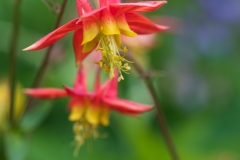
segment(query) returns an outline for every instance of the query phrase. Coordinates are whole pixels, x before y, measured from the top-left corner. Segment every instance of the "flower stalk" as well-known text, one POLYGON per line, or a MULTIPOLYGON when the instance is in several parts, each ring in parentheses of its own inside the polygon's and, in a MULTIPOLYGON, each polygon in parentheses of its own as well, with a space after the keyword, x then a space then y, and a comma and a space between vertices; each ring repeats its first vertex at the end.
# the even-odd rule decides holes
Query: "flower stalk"
POLYGON ((155 105, 155 108, 157 116, 158 124, 161 130, 165 141, 171 156, 173 160, 179 160, 179 156, 178 155, 175 147, 170 134, 164 114, 161 108, 162 108, 160 103, 155 89, 151 81, 151 78, 143 69, 134 59, 129 53, 127 56, 129 60, 134 61, 133 65, 136 70, 141 77, 144 81, 150 93, 155 105))
POLYGON ((13 126, 14 124, 14 114, 14 105, 15 95, 16 77, 16 67, 17 63, 16 59, 17 55, 17 47, 19 35, 19 31, 20 13, 20 9, 22 0, 16 0, 14 6, 13 25, 12 34, 10 42, 9 55, 9 76, 10 100, 10 107, 9 112, 10 112, 9 116, 10 122, 13 126))
MULTIPOLYGON (((45 56, 38 70, 33 82, 32 87, 33 88, 37 88, 41 83, 45 73, 49 65, 51 55, 54 44, 50 46, 49 47, 46 52, 45 56)), ((63 14, 65 10, 68 0, 64 0, 62 3, 60 12, 58 16, 55 24, 54 29, 58 28, 60 25, 61 19, 62 21, 63 14)), ((29 98, 27 103, 26 106, 26 110, 27 110, 31 107, 32 103, 32 99, 30 98, 29 98)))
MULTIPOLYGON (((34 88, 39 86, 47 69, 48 68, 51 55, 54 44, 50 46, 47 50, 44 58, 37 73, 33 83, 32 86, 34 88)), ((68 0, 64 0, 62 3, 61 8, 61 10, 57 18, 57 21, 56 21, 54 29, 58 28, 60 25, 61 19, 62 21, 63 14, 65 10, 68 0)))

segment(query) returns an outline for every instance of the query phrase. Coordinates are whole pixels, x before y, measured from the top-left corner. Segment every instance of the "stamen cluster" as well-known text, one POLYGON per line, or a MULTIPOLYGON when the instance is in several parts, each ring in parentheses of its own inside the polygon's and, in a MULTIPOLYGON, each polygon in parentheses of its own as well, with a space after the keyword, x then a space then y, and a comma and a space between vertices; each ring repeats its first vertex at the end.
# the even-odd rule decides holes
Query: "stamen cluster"
POLYGON ((75 149, 74 154, 77 155, 80 147, 84 144, 85 139, 99 138, 99 134, 97 130, 97 125, 93 125, 84 119, 80 119, 82 120, 79 120, 75 122, 73 127, 73 131, 75 135, 74 141, 75 141, 76 148, 75 149))
POLYGON ((96 62, 105 72, 109 74, 109 76, 111 79, 115 76, 114 71, 114 67, 116 67, 119 73, 118 81, 124 80, 122 73, 123 72, 128 74, 128 71, 132 68, 127 64, 129 63, 133 63, 133 62, 126 60, 121 54, 122 51, 124 54, 125 55, 128 51, 128 49, 124 46, 118 46, 116 42, 115 37, 111 35, 112 36, 102 36, 99 43, 99 48, 96 50, 100 50, 102 54, 102 59, 98 62, 96 62))

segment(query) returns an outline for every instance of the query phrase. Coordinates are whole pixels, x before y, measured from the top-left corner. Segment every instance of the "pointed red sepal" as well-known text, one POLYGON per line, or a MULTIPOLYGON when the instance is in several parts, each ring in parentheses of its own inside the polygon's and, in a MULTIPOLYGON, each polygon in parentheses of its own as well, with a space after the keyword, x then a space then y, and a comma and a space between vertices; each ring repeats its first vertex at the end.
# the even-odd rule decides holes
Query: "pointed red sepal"
POLYGON ((79 17, 81 16, 85 13, 91 12, 92 10, 92 8, 89 2, 87 1, 89 0, 76 0, 76 4, 79 17))
POLYGON ((85 74, 82 66, 80 66, 78 70, 76 78, 75 77, 74 89, 76 89, 82 92, 86 92, 87 91, 86 80, 86 74, 85 74))
POLYGON ((96 9, 88 13, 86 13, 81 16, 81 20, 84 21, 95 21, 100 19, 100 15, 103 9, 104 10, 108 7, 105 6, 98 9, 96 9))
POLYGON ((81 98, 79 99, 84 98, 88 96, 93 96, 89 93, 85 92, 85 91, 73 88, 69 88, 69 87, 64 86, 63 85, 64 89, 69 96, 74 97, 78 97, 81 98))
POLYGON ((116 17, 125 13, 130 12, 149 12, 153 11, 157 9, 168 2, 164 1, 148 1, 146 2, 129 3, 122 3, 112 4, 110 5, 110 9, 113 15, 116 17))
POLYGON ((104 103, 112 109, 113 109, 126 114, 138 114, 151 110, 153 107, 149 105, 147 105, 141 104, 126 100, 122 99, 110 98, 105 98, 104 96, 103 101, 104 103))
POLYGON ((77 29, 82 27, 82 26, 77 24, 77 21, 80 19, 75 19, 71 21, 62 26, 55 30, 50 33, 39 40, 35 42, 35 43, 28 47, 22 50, 25 51, 39 50, 51 45, 52 44, 61 38, 69 32, 77 29))
POLYGON ((91 51, 84 53, 83 52, 84 45, 82 45, 83 35, 83 30, 81 29, 79 29, 75 31, 73 37, 73 45, 75 57, 76 66, 80 66, 82 61, 89 55, 89 53, 93 52, 91 51))
POLYGON ((24 93, 30 96, 35 98, 48 99, 54 99, 63 97, 68 96, 67 92, 65 90, 52 88, 37 88, 35 89, 26 89, 25 88, 24 93))
POLYGON ((149 20, 143 16, 139 14, 131 12, 125 14, 126 18, 126 20, 129 26, 132 30, 138 34, 150 34, 158 32, 165 30, 166 30, 170 27, 164 26, 162 26, 154 23, 149 20))
POLYGON ((107 80, 104 84, 103 83, 97 91, 95 91, 95 99, 99 99, 101 97, 106 95, 106 91, 108 90, 109 86, 110 80, 107 80))

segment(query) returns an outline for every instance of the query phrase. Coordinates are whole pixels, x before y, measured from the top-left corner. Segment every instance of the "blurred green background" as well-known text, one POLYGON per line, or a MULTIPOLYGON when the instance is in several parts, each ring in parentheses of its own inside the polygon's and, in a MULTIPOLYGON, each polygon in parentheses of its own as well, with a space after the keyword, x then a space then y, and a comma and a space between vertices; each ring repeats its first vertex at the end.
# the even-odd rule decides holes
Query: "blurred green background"
MULTIPOLYGON (((240 0, 224 0, 182 0, 180 1, 170 1, 158 10, 152 13, 148 13, 147 16, 166 16, 177 18, 180 24, 174 34, 170 33, 157 33, 157 46, 145 54, 150 64, 144 68, 164 72, 163 76, 154 76, 153 80, 168 123, 171 134, 181 160, 235 160, 240 159, 240 80, 240 53, 240 29, 240 0)), ((110 118, 110 126, 99 129, 101 133, 108 134, 107 138, 101 138, 90 141, 81 148, 78 157, 73 157, 73 143, 72 123, 68 121, 67 98, 59 100, 40 102, 44 109, 48 114, 39 126, 28 137, 28 160, 61 160, 80 159, 93 160, 98 159, 113 160, 171 160, 170 156, 157 123, 154 110, 137 117, 131 117, 112 112, 110 118)), ((18 81, 26 88, 30 87, 46 50, 30 52, 22 52, 21 50, 53 30, 56 19, 56 15, 40 0, 23 0, 21 11, 21 17, 20 38, 18 46, 18 58, 17 71, 18 81)), ((56 87, 61 88, 63 84, 71 86, 75 77, 76 70, 71 40, 72 33, 58 41, 54 49, 51 66, 46 75, 42 87, 56 87)), ((13 13, 13 0, 0 0, 0 78, 6 77, 8 73, 8 55, 13 13)), ((133 73, 125 76, 125 80, 119 84, 119 96, 128 99, 138 102, 151 104, 152 100, 143 82, 138 75, 133 73)), ((78 16, 75 10, 75 1, 71 0, 68 4, 62 24, 78 16)), ((33 118, 40 114, 41 109, 33 118)), ((88 83, 91 88, 92 80, 88 83)))

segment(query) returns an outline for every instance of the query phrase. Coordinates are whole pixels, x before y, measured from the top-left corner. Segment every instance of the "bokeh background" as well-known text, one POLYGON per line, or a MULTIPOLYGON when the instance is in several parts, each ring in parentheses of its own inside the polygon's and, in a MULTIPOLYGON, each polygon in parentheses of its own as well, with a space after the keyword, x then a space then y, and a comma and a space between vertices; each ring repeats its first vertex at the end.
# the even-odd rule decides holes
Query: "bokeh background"
MULTIPOLYGON (((179 1, 170 1, 158 10, 147 14, 148 17, 152 16, 161 23, 170 23, 174 29, 168 32, 157 34, 154 48, 148 49, 146 54, 142 54, 146 70, 154 71, 153 82, 158 94, 175 145, 181 160, 235 160, 240 159, 240 58, 239 52, 240 48, 240 0, 181 0, 179 1)), ((171 160, 170 156, 157 123, 154 110, 137 117, 131 117, 112 112, 109 127, 99 129, 107 138, 95 139, 86 143, 80 150, 78 157, 73 157, 73 143, 72 123, 68 121, 67 98, 50 101, 42 101, 37 104, 40 108, 35 109, 33 114, 24 120, 25 128, 31 125, 36 119, 38 125, 33 127, 27 137, 26 142, 17 136, 10 136, 10 142, 22 146, 23 150, 18 150, 15 154, 28 154, 28 160, 65 160, 78 159, 93 160, 97 159, 112 160, 171 160)), ((25 88, 30 87, 46 50, 30 52, 22 52, 21 50, 51 31, 52 31, 57 17, 48 6, 40 0, 23 0, 21 11, 20 39, 18 46, 17 73, 18 81, 25 88)), ((71 86, 75 77, 76 69, 74 62, 74 56, 71 41, 72 33, 59 40, 54 49, 51 66, 46 75, 42 86, 49 87, 57 87, 61 88, 63 84, 71 86)), ((8 76, 8 56, 13 14, 13 0, 0 0, 0 78, 8 76)), ((125 75, 125 80, 119 83, 119 96, 128 99, 143 103, 153 103, 145 85, 138 75, 134 71, 129 75, 125 75)), ((70 0, 62 22, 62 24, 76 17, 75 0, 70 0)), ((93 82, 93 77, 90 78, 88 85, 91 89, 93 82)), ((54 2, 62 2, 55 0, 54 2)))

